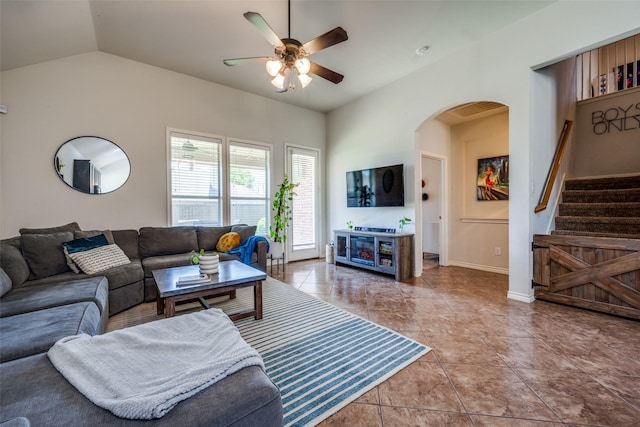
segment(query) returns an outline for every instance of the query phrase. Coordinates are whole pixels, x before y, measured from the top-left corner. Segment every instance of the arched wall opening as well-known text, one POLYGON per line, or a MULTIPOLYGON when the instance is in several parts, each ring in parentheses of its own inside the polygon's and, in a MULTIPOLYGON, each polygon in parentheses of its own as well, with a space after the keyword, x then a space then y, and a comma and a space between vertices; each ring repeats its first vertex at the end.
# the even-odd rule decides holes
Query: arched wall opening
POLYGON ((416 249, 419 259, 425 253, 438 253, 440 266, 452 265, 505 274, 509 274, 509 203, 508 199, 509 109, 505 104, 488 101, 480 101, 457 105, 424 121, 416 131, 416 168, 417 182, 425 181, 425 185, 416 187, 416 249))

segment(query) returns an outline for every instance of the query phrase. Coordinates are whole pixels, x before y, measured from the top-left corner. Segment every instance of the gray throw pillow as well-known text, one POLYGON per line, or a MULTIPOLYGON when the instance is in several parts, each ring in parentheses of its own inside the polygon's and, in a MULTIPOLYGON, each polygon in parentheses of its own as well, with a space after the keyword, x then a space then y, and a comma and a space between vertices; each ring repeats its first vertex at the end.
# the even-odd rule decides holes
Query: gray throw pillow
POLYGON ((68 224, 60 226, 55 227, 43 228, 22 228, 18 231, 21 235, 28 234, 50 234, 54 233, 70 231, 72 232, 80 229, 80 228, 77 222, 73 222, 68 224))
POLYGON ((45 234, 25 234, 21 236, 21 241, 23 254, 32 273, 32 279, 39 279, 70 271, 63 250, 62 242, 73 240, 73 232, 68 231, 59 233, 45 234))
POLYGON ((6 293, 10 291, 12 287, 12 283, 11 280, 4 270, 0 268, 0 297, 4 296, 6 293))
POLYGON ((235 232, 239 234, 242 241, 251 236, 255 235, 256 230, 257 226, 238 225, 234 225, 231 229, 232 232, 235 232))
POLYGON ((11 244, 4 241, 0 244, 0 265, 5 272, 10 277, 13 286, 19 286, 28 280, 30 275, 30 271, 25 259, 20 249, 19 248, 11 244))

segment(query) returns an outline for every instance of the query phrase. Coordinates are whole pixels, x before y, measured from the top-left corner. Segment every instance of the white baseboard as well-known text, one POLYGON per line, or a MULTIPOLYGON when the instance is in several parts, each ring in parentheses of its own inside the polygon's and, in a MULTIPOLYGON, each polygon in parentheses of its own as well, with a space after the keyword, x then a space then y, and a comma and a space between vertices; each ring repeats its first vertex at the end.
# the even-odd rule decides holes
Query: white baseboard
POLYGON ((516 292, 509 291, 506 298, 510 299, 527 303, 531 303, 535 301, 535 296, 533 295, 524 294, 516 292))
POLYGON ((484 271, 507 275, 509 274, 508 268, 495 267, 470 263, 449 260, 449 266, 455 266, 467 268, 484 271))

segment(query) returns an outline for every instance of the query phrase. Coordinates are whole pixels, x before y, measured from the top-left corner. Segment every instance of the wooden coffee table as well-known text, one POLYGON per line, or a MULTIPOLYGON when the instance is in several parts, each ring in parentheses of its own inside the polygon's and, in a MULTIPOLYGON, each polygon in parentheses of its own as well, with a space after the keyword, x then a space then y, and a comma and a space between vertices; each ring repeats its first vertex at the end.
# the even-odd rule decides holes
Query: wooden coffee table
POLYGON ((237 260, 219 262, 219 272, 211 277, 208 282, 184 286, 177 286, 179 277, 199 275, 199 267, 195 265, 176 267, 156 270, 152 271, 157 287, 157 313, 161 315, 164 311, 165 317, 171 317, 175 315, 175 307, 178 302, 198 300, 205 309, 211 308, 204 298, 230 294, 233 299, 237 289, 247 287, 254 287, 254 309, 241 311, 236 313, 229 314, 230 319, 234 321, 244 318, 253 316, 257 320, 262 319, 263 312, 262 307, 262 281, 266 279, 266 273, 245 264, 237 260))

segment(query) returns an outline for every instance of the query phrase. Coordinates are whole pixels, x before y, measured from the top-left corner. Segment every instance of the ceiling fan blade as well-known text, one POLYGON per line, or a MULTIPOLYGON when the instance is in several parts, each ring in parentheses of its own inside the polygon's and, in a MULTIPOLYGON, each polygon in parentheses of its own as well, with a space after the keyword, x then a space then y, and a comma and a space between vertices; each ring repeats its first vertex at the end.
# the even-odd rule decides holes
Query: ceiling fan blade
POLYGON ((275 47, 284 47, 284 45, 280 39, 269 25, 259 13, 253 12, 246 12, 243 16, 252 24, 254 25, 263 36, 267 40, 275 47))
POLYGON ((227 59, 223 60, 223 63, 228 66, 232 66, 244 64, 244 63, 259 62, 263 63, 268 61, 271 57, 246 57, 248 58, 243 58, 227 59))
POLYGON ((310 62, 310 70, 309 72, 325 79, 335 84, 339 83, 343 80, 344 76, 338 73, 324 67, 313 62, 310 62))
POLYGON ((347 32, 341 27, 337 27, 328 32, 304 44, 302 47, 308 55, 326 48, 345 41, 348 39, 347 32))

